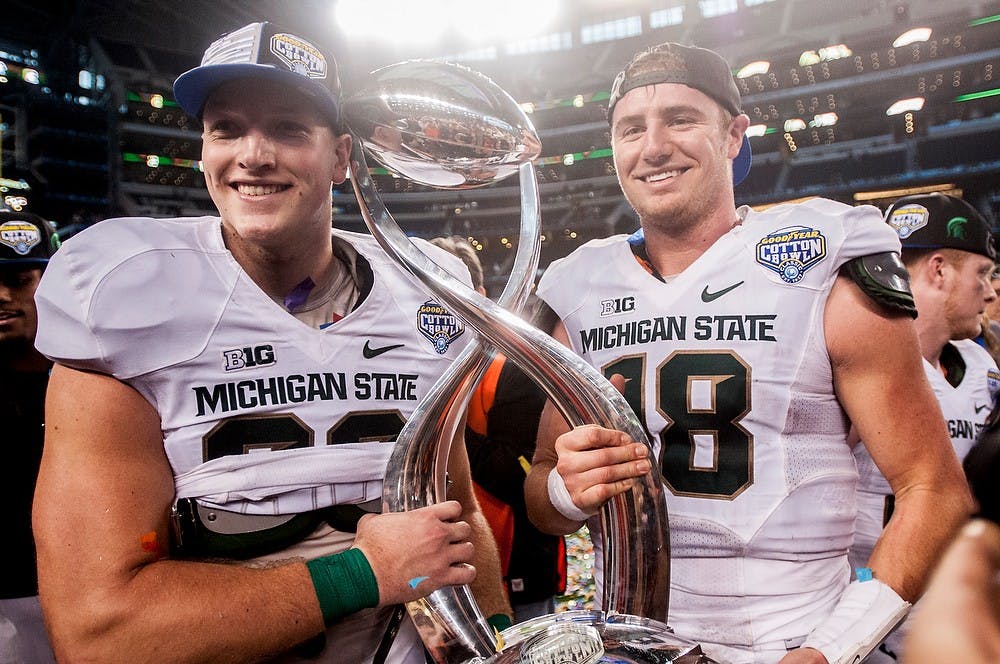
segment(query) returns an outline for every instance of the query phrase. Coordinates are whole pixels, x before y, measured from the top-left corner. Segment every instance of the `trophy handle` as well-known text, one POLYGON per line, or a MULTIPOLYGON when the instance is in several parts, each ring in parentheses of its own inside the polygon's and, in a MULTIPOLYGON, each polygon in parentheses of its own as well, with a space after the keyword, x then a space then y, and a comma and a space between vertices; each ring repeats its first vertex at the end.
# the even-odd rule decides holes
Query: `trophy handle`
MULTIPOLYGON (((484 345, 478 337, 471 341, 420 402, 397 437, 397 444, 389 460, 384 481, 383 502, 385 511, 403 511, 437 503, 446 497, 446 473, 449 450, 471 395, 495 355, 493 349, 484 345)), ((492 628, 486 622, 467 586, 443 588, 424 598, 407 603, 406 608, 435 661, 442 663, 467 661, 476 657, 487 658, 497 652, 497 642, 492 628)), ((522 210, 531 223, 522 224, 518 247, 510 277, 498 300, 501 305, 515 312, 521 310, 531 288, 540 252, 537 186, 529 163, 521 173, 522 210)), ((355 154, 351 172, 367 172, 363 154, 355 154)))
MULTIPOLYGON (((594 368, 554 339, 492 301, 479 295, 443 270, 411 243, 390 215, 373 184, 359 140, 352 149, 352 184, 367 226, 382 248, 433 292, 440 301, 523 368, 540 385, 572 427, 592 423, 622 431, 651 448, 646 433, 622 395, 594 368)), ((601 511, 605 561, 604 608, 610 613, 625 613, 666 621, 669 593, 669 541, 666 509, 659 470, 653 458, 653 470, 628 491, 610 500, 601 511)), ((527 179, 533 192, 536 186, 531 163, 520 166, 522 187, 527 179)), ((522 216, 533 217, 537 234, 537 192, 533 209, 522 202, 522 216)))

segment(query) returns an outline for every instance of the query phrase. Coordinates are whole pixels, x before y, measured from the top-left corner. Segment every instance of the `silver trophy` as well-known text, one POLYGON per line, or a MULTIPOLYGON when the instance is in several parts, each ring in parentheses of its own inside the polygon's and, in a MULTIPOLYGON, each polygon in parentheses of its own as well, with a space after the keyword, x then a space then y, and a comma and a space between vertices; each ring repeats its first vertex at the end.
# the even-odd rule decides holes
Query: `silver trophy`
MULTIPOLYGON (((529 293, 539 256, 540 226, 538 191, 532 159, 540 154, 540 141, 529 119, 510 96, 488 78, 462 66, 429 61, 408 61, 373 71, 369 87, 346 100, 345 112, 354 140, 350 178, 367 226, 384 250, 434 294, 437 300, 479 333, 422 400, 400 434, 384 478, 383 509, 402 512, 444 500, 447 454, 469 398, 497 348, 516 362, 538 383, 572 426, 594 423, 623 431, 652 450, 644 429, 620 393, 591 365, 517 315, 529 293), (365 151, 393 173, 435 188, 464 189, 487 185, 518 172, 521 192, 521 223, 517 253, 509 280, 497 303, 479 295, 439 267, 408 239, 388 212, 370 176, 365 151)), ((669 543, 667 517, 660 476, 654 461, 653 471, 629 491, 608 502, 601 512, 604 564, 603 611, 578 611, 553 614, 515 625, 496 637, 466 586, 445 588, 406 606, 429 653, 440 664, 478 663, 711 662, 696 644, 674 635, 666 624, 669 589, 669 543)))

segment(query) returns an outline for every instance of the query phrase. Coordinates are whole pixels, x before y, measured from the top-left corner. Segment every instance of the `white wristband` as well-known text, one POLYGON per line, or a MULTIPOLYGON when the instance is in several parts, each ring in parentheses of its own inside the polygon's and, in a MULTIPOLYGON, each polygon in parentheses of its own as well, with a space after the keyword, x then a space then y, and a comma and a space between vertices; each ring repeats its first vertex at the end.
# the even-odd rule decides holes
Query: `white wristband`
POLYGON ((888 585, 876 579, 865 581, 854 581, 848 585, 832 613, 810 633, 801 646, 819 650, 831 664, 855 664, 862 661, 905 617, 911 605, 905 601, 888 585))
POLYGON ((572 521, 579 522, 587 520, 592 514, 586 512, 577 507, 569 493, 561 476, 554 467, 547 476, 547 485, 548 497, 554 508, 563 516, 572 521))

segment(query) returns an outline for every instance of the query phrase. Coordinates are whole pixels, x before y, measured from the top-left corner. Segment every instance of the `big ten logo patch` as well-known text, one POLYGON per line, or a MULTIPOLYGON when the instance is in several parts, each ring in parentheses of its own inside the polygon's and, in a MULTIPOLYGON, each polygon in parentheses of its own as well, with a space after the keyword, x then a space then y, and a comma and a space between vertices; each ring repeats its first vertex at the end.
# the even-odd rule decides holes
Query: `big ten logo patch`
POLYGON ((228 372, 274 364, 276 360, 273 346, 269 344, 233 349, 223 351, 224 365, 224 370, 228 372))
POLYGON ((635 297, 629 296, 628 297, 608 299, 601 301, 601 317, 606 317, 634 311, 636 306, 635 297))

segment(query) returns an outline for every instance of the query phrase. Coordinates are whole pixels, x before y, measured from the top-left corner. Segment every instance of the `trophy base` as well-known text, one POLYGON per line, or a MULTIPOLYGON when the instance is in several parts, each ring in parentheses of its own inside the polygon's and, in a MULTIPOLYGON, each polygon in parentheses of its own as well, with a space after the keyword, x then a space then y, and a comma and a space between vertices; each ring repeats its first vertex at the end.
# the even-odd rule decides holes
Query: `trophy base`
POLYGON ((626 614, 607 614, 601 611, 568 611, 539 617, 514 625, 501 633, 502 651, 482 664, 694 664, 726 664, 705 656, 699 644, 675 635, 669 626, 658 621, 626 614))

